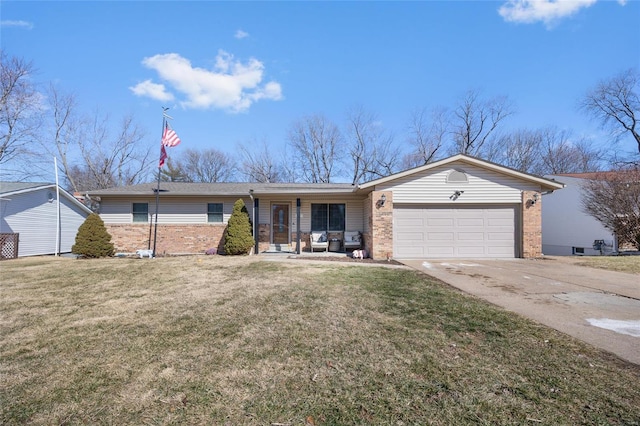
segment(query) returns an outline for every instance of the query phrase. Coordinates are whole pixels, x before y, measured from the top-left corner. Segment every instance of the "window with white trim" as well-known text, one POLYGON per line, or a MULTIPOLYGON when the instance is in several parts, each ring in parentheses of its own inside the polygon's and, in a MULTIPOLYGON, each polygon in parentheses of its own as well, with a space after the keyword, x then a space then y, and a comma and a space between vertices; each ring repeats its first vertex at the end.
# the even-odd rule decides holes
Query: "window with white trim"
POLYGON ((149 218, 148 203, 133 203, 132 208, 133 223, 149 223, 149 218))
POLYGON ((311 204, 311 231, 345 231, 345 215, 346 207, 344 203, 340 204, 311 204))
POLYGON ((207 203, 207 223, 223 223, 223 203, 207 203))

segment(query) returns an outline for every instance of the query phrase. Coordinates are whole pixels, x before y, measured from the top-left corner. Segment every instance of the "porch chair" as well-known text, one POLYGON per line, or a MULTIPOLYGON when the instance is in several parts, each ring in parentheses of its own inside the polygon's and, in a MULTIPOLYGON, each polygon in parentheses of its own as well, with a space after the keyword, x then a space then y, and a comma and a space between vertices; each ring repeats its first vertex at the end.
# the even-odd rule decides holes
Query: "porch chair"
POLYGON ((362 237, 360 231, 344 231, 344 247, 345 251, 349 249, 355 250, 357 249, 361 249, 362 241, 362 237))
POLYGON ((311 249, 312 253, 315 249, 324 249, 324 251, 328 251, 328 246, 329 244, 326 232, 311 232, 310 237, 311 249))

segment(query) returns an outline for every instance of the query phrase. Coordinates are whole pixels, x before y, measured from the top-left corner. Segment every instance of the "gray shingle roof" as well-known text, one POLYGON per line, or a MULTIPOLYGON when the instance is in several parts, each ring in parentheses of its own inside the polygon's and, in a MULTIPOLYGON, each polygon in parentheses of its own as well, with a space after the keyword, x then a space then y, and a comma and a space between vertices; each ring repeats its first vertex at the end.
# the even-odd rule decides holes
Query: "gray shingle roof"
MULTIPOLYGON (((161 182, 160 187, 161 194, 168 194, 176 196, 213 195, 248 196, 251 189, 255 195, 266 194, 290 194, 303 193, 307 194, 338 193, 354 193, 358 186, 343 183, 339 184, 282 183, 195 183, 173 182, 161 182)), ((98 190, 89 191, 89 195, 94 196, 137 195, 147 195, 154 194, 157 187, 157 182, 98 190)))
POLYGON ((0 181, 0 194, 4 194, 22 191, 30 189, 43 187, 54 186, 55 188, 55 183, 43 182, 4 182, 0 181))

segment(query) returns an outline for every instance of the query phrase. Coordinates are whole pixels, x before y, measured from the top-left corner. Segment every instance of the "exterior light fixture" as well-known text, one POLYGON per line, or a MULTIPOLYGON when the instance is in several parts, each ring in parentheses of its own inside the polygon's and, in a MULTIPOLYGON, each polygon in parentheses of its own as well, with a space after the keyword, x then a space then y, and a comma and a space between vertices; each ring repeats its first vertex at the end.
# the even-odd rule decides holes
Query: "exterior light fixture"
POLYGON ((384 206, 384 205, 386 201, 386 195, 384 194, 383 193, 380 199, 380 205, 383 206, 384 206))
POLYGON ((535 193, 531 199, 529 201, 530 205, 535 205, 536 203, 539 199, 540 195, 537 193, 535 193))
POLYGON ((458 199, 464 192, 464 191, 457 190, 448 198, 453 201, 454 201, 458 199))

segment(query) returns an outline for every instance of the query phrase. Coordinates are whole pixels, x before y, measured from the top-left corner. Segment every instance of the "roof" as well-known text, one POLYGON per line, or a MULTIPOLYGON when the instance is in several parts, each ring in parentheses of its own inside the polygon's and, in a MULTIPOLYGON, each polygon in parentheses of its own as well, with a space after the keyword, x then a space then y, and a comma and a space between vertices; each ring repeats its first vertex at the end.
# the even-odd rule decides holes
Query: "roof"
MULTIPOLYGON (((354 193, 357 188, 355 185, 342 183, 247 183, 197 183, 175 182, 160 182, 160 194, 176 196, 212 195, 235 196, 247 196, 251 193, 256 195, 273 194, 292 194, 303 193, 307 194, 342 193, 347 194, 354 193)), ((90 191, 89 196, 127 196, 154 195, 158 186, 157 182, 90 191)))
POLYGON ((448 158, 394 174, 368 182, 360 185, 360 189, 367 189, 408 176, 425 171, 451 163, 458 162, 462 162, 480 167, 530 182, 538 184, 545 190, 554 190, 563 188, 564 184, 552 180, 522 172, 501 165, 477 158, 462 154, 459 154, 448 158))
POLYGON ((567 177, 583 179, 595 180, 602 179, 611 179, 620 176, 624 176, 628 175, 632 176, 638 172, 630 171, 602 171, 598 172, 574 173, 563 173, 550 175, 550 176, 567 177))
MULTIPOLYGON (((40 182, 4 182, 0 181, 0 197, 6 201, 10 201, 10 196, 20 194, 46 189, 56 190, 56 183, 40 182)), ((82 203, 71 194, 62 188, 58 187, 61 196, 66 198, 83 210, 88 213, 92 213, 91 209, 82 203)))
POLYGON ((33 190, 50 187, 55 187, 55 183, 41 182, 4 182, 0 181, 0 195, 8 195, 16 193, 27 192, 33 190))

